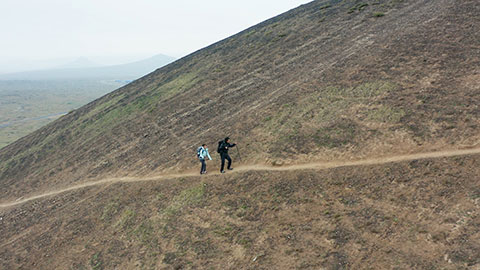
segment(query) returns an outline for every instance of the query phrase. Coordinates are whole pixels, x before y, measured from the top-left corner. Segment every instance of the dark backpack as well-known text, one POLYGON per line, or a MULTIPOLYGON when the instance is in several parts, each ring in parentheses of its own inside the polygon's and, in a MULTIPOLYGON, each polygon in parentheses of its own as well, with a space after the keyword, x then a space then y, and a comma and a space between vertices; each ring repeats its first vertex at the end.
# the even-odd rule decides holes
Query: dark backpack
POLYGON ((202 146, 198 148, 197 151, 197 157, 199 158, 200 157, 200 153, 202 149, 202 146))
POLYGON ((222 151, 222 149, 223 141, 220 141, 218 142, 217 153, 221 153, 222 151))

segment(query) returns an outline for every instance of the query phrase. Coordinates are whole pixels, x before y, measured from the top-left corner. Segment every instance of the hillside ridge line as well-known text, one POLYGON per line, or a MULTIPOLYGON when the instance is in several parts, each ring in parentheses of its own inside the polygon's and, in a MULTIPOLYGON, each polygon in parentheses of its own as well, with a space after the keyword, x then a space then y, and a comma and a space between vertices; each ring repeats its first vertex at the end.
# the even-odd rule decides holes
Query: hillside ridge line
MULTIPOLYGON (((330 169, 344 167, 363 166, 384 164, 423 159, 462 156, 474 154, 480 154, 480 148, 472 148, 468 149, 461 149, 409 154, 377 158, 352 161, 345 161, 301 164, 278 167, 263 165, 245 165, 237 168, 234 172, 259 171, 287 171, 313 169, 330 169)), ((68 192, 89 187, 107 184, 155 181, 185 177, 200 176, 196 173, 186 173, 184 174, 170 174, 153 177, 142 177, 144 178, 132 177, 110 178, 97 181, 89 182, 65 188, 36 195, 26 198, 20 198, 15 201, 11 202, 0 203, 0 208, 6 208, 23 204, 27 202, 68 192)), ((208 175, 219 175, 220 173, 216 172, 208 175)))

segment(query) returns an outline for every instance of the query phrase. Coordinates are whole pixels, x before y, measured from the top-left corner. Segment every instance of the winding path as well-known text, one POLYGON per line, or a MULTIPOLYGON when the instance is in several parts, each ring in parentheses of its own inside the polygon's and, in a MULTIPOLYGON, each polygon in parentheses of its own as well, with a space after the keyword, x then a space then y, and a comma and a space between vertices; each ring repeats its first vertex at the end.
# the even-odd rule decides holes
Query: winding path
MULTIPOLYGON (((235 172, 256 171, 286 171, 312 169, 328 169, 342 167, 360 166, 382 164, 405 161, 435 158, 462 156, 476 154, 480 154, 480 148, 471 148, 473 149, 451 150, 402 155, 353 161, 332 162, 320 163, 311 163, 279 167, 275 167, 264 165, 247 165, 236 168, 235 172)), ((67 192, 94 186, 117 183, 126 183, 150 181, 157 181, 165 179, 179 178, 184 177, 199 176, 195 173, 187 173, 185 174, 171 174, 154 177, 137 178, 131 177, 105 179, 81 184, 62 189, 54 190, 41 194, 36 195, 26 198, 22 198, 12 202, 8 202, 0 203, 0 208, 4 208, 11 207, 23 204, 27 202, 52 196, 67 192)), ((218 175, 218 172, 209 175, 218 175)))

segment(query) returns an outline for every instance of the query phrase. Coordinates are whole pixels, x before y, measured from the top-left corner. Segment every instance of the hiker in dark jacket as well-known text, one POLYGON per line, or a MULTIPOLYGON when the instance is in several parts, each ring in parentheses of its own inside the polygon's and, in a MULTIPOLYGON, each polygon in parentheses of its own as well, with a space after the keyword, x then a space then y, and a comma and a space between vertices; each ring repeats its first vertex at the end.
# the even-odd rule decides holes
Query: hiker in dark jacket
POLYGON ((221 141, 219 144, 218 152, 219 152, 221 159, 221 167, 220 171, 221 173, 225 173, 224 167, 225 165, 225 160, 229 161, 228 162, 227 169, 229 170, 233 170, 233 168, 231 166, 232 160, 228 153, 229 148, 234 147, 237 145, 235 144, 230 144, 230 138, 226 136, 225 140, 221 141))

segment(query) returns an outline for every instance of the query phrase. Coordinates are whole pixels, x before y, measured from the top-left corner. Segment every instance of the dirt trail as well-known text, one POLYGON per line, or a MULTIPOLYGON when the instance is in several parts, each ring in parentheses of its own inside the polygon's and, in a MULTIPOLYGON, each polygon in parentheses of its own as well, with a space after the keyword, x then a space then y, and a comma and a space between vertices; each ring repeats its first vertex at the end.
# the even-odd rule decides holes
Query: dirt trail
MULTIPOLYGON (((327 169, 352 166, 360 166, 382 164, 405 161, 423 159, 448 157, 469 155, 474 154, 480 154, 480 148, 471 148, 473 149, 453 150, 439 151, 433 152, 410 154, 379 158, 350 161, 344 161, 320 163, 313 163, 294 165, 289 166, 275 167, 264 165, 247 165, 236 168, 234 172, 257 171, 287 171, 294 170, 317 169, 327 169)), ((94 186, 117 183, 125 183, 149 181, 156 181, 164 179, 198 176, 198 173, 187 173, 185 174, 171 174, 154 177, 134 178, 136 177, 111 178, 98 181, 90 182, 72 186, 67 188, 51 191, 26 198, 20 198, 13 202, 0 203, 0 208, 6 208, 22 204, 31 201, 71 191, 94 186)), ((220 175, 217 171, 208 175, 220 175)))

